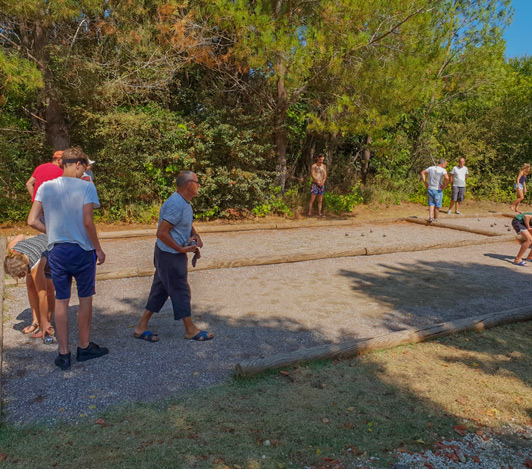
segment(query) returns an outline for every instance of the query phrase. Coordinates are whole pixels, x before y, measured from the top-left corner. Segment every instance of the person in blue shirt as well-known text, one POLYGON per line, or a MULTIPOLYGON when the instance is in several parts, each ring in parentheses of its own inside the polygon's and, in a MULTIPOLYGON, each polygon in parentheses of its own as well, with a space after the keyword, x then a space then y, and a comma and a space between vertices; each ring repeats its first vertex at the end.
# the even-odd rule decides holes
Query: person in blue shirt
POLYGON ((185 328, 185 339, 200 341, 205 341, 213 338, 213 334, 196 327, 191 318, 191 295, 187 277, 187 253, 195 253, 196 259, 200 254, 199 249, 203 247, 203 242, 193 226, 193 211, 190 203, 192 199, 198 195, 200 183, 196 174, 191 171, 183 171, 178 174, 176 181, 177 189, 163 204, 160 210, 156 244, 154 252, 154 260, 155 272, 145 311, 134 331, 134 338, 156 343, 160 338, 147 328, 153 313, 159 313, 169 296, 172 303, 174 320, 183 320, 185 328))

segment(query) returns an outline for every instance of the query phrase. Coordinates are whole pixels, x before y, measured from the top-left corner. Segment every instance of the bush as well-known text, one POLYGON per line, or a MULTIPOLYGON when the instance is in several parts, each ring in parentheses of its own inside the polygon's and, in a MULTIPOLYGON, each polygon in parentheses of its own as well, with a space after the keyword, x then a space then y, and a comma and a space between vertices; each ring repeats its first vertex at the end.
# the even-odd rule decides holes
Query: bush
POLYGON ((352 212, 360 202, 361 203, 363 200, 361 189, 359 184, 355 184, 346 195, 337 195, 326 191, 323 198, 323 208, 335 214, 348 213, 352 212))
POLYGON ((262 217, 269 215, 285 215, 290 217, 294 216, 288 205, 291 199, 297 198, 298 188, 293 188, 287 191, 283 194, 280 186, 270 186, 270 193, 265 202, 254 207, 251 211, 255 216, 262 217))

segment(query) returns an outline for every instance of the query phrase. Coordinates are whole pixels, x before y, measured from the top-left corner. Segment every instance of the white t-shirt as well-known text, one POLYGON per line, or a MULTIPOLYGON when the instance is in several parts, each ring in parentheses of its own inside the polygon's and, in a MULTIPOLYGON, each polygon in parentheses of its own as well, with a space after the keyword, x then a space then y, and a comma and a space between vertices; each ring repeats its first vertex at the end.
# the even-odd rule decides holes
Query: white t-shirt
POLYGON ((468 175, 468 169, 465 165, 461 168, 457 166, 454 166, 450 174, 454 175, 453 176, 453 186, 456 187, 465 187, 466 185, 466 175, 468 175))
POLYGON ((432 166, 432 167, 427 168, 428 177, 427 175, 428 189, 431 190, 441 190, 442 181, 444 176, 447 172, 443 167, 437 166, 432 166))
POLYGON ((48 237, 48 250, 51 250, 56 243, 70 243, 77 244, 86 251, 94 250, 94 246, 90 240, 83 224, 83 206, 87 204, 95 204, 95 208, 100 206, 95 184, 72 177, 61 177, 44 183, 38 189, 35 200, 42 203, 46 222, 46 229, 48 237))

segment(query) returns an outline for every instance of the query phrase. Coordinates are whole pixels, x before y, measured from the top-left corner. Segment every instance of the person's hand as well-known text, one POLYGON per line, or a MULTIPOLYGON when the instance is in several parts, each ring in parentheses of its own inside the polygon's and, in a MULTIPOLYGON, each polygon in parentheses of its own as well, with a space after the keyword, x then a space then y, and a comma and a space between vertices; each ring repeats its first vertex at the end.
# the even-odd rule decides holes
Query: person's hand
POLYGON ((428 190, 428 183, 425 181, 423 181, 423 183, 428 190))
POLYGON ((181 247, 181 253, 192 253, 197 251, 198 250, 198 246, 194 245, 190 246, 185 246, 181 247))
POLYGON ((100 265, 104 263, 106 258, 106 256, 102 249, 100 249, 95 251, 96 252, 97 260, 97 265, 100 265))
POLYGON ((196 242, 196 243, 199 248, 201 248, 203 247, 203 243, 199 234, 195 234, 190 237, 189 242, 189 244, 191 240, 196 242))

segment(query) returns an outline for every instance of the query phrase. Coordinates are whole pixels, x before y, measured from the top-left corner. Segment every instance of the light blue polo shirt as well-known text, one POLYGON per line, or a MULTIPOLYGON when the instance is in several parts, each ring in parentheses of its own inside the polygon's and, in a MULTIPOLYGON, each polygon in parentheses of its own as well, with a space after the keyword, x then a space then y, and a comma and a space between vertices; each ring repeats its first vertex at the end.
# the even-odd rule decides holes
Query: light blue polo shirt
MULTIPOLYGON (((177 244, 182 247, 187 244, 192 232, 193 218, 193 212, 191 204, 184 199, 179 193, 175 192, 161 206, 159 218, 159 227, 163 219, 173 226, 169 233, 177 244)), ((155 244, 162 250, 171 253, 177 254, 177 251, 169 247, 158 238, 155 244)))

